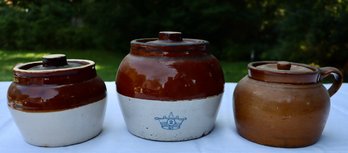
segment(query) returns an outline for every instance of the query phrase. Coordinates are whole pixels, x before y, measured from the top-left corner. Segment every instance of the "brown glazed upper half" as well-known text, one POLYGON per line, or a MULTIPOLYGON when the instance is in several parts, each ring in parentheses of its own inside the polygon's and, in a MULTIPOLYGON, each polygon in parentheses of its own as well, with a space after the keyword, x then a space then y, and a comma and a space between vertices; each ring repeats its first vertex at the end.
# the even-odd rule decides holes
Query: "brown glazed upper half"
POLYGON ((14 79, 8 90, 8 106, 18 110, 32 112, 40 112, 57 111, 74 108, 101 100, 106 97, 106 88, 104 82, 96 75, 95 64, 93 61, 85 60, 68 60, 69 65, 76 65, 73 67, 68 67, 56 68, 42 66, 46 62, 35 62, 20 64, 14 67, 13 71, 14 75, 14 79), (36 71, 35 67, 41 68, 36 71))
POLYGON ((318 141, 321 135, 326 123, 330 108, 330 98, 339 88, 342 83, 342 75, 340 71, 331 67, 317 68, 306 65, 295 63, 289 63, 270 61, 254 62, 248 65, 249 71, 249 75, 245 77, 240 81, 235 89, 233 98, 234 102, 234 114, 236 126, 238 133, 245 138, 254 142, 266 145, 281 147, 301 147, 310 145, 318 141), (328 90, 322 85, 321 80, 330 74, 334 74, 335 78, 333 85, 328 90), (267 65, 262 67, 259 65, 267 65))
POLYGON ((223 72, 217 59, 208 52, 208 42, 203 40, 193 39, 185 39, 181 38, 181 33, 175 32, 161 32, 159 35, 159 39, 155 38, 136 39, 131 42, 131 52, 123 60, 120 65, 116 78, 117 92, 123 95, 136 98, 158 100, 164 100, 171 101, 189 99, 202 98, 217 95, 223 92, 224 83, 223 72))

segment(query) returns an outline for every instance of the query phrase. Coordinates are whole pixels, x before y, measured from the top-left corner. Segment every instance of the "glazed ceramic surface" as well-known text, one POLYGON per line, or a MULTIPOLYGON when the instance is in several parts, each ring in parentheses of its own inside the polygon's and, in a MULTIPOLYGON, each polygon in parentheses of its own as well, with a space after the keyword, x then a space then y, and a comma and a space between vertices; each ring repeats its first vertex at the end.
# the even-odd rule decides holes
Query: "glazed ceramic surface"
POLYGON ((42 62, 35 62, 20 64, 14 67, 14 80, 8 90, 8 105, 12 115, 20 131, 27 142, 34 145, 51 147, 58 146, 63 146, 82 142, 92 138, 102 131, 102 123, 104 118, 105 108, 106 88, 104 83, 96 74, 94 61, 85 60, 66 60, 65 55, 50 55, 44 57, 42 62))
POLYGON ((214 124, 224 86, 224 80, 222 70, 217 59, 208 52, 207 48, 208 42, 203 40, 193 39, 182 39, 180 32, 160 32, 159 38, 136 39, 131 42, 131 51, 122 61, 118 70, 116 78, 116 85, 120 103, 128 129, 132 133, 137 136, 147 139, 163 141, 178 141, 194 139, 208 134, 214 126, 214 124))
POLYGON ((106 100, 105 99, 89 104, 74 108, 61 111, 47 112, 29 112, 21 111, 11 108, 10 109, 12 115, 18 127, 26 142, 34 145, 52 147, 60 146, 64 146, 77 143, 86 141, 96 136, 101 132, 102 128, 105 109, 106 104, 106 100))
POLYGON ((318 141, 321 135, 326 123, 330 108, 330 98, 339 88, 342 82, 342 75, 340 71, 332 67, 318 68, 302 64, 282 62, 253 62, 248 65, 249 71, 249 75, 243 78, 238 84, 234 92, 234 113, 237 130, 240 135, 247 139, 261 144, 280 147, 301 147, 310 145, 318 141), (335 75, 335 81, 328 91, 322 84, 321 80, 331 74, 335 75))
POLYGON ((130 132, 135 135, 144 138, 154 140, 167 141, 188 140, 198 138, 208 134, 213 130, 216 117, 222 95, 211 96, 203 99, 181 100, 174 102, 168 102, 157 100, 148 100, 124 96, 119 94, 120 105, 124 116, 126 117, 125 121, 130 132))

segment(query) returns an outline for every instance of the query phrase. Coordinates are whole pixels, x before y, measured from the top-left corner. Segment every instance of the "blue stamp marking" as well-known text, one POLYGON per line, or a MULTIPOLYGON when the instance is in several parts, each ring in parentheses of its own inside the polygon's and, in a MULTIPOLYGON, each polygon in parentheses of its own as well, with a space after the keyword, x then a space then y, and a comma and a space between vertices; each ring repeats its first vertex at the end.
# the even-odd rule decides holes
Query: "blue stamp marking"
POLYGON ((175 130, 180 129, 180 127, 183 122, 183 121, 187 119, 186 117, 182 118, 179 118, 179 116, 174 117, 173 113, 171 111, 169 115, 170 116, 163 116, 162 118, 158 117, 155 117, 154 119, 159 121, 161 125, 162 128, 168 130, 175 130))

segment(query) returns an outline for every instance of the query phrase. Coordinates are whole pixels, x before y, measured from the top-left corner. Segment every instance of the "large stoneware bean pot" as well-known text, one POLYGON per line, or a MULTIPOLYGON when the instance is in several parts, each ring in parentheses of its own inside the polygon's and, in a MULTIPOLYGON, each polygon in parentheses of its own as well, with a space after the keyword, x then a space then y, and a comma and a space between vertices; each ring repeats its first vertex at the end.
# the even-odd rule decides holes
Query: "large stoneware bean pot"
POLYGON ((211 132, 214 126, 224 87, 224 82, 223 73, 218 61, 215 57, 208 52, 208 42, 204 40, 182 38, 181 32, 159 32, 159 38, 150 38, 138 39, 131 41, 131 46, 130 53, 124 58, 119 67, 116 78, 116 83, 119 102, 124 118, 126 124, 130 133, 142 138, 161 141, 178 141, 194 139, 204 136, 211 132))
POLYGON ((266 61, 253 62, 248 65, 248 76, 245 76, 238 84, 234 92, 234 114, 237 131, 243 137, 257 143, 271 146, 282 147, 301 147, 313 144, 319 140, 327 120, 330 108, 330 97, 333 96, 340 87, 342 83, 342 74, 338 69, 331 67, 325 67, 319 68, 303 64, 288 62, 266 61), (327 89, 322 85, 322 80, 331 74, 334 76, 334 83, 327 89))
POLYGON ((14 79, 8 90, 8 106, 14 120, 22 135, 27 142, 34 145, 49 147, 64 146, 79 143, 90 139, 96 136, 101 132, 104 116, 106 104, 106 88, 104 83, 97 75, 94 62, 89 60, 82 60, 74 59, 66 60, 65 55, 61 54, 45 55, 42 61, 33 62, 16 65, 13 69, 14 79))

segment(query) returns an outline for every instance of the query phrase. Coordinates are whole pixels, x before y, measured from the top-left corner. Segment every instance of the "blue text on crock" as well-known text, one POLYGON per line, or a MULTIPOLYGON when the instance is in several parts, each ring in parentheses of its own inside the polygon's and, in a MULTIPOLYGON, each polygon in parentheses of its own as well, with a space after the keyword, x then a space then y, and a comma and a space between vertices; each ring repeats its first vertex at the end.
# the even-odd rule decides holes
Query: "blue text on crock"
POLYGON ((155 117, 154 119, 159 121, 161 125, 162 128, 168 130, 175 130, 180 129, 180 127, 183 122, 183 121, 187 119, 186 117, 182 118, 179 118, 179 116, 174 117, 173 113, 171 111, 169 115, 170 116, 163 116, 162 118, 158 117, 155 117))

